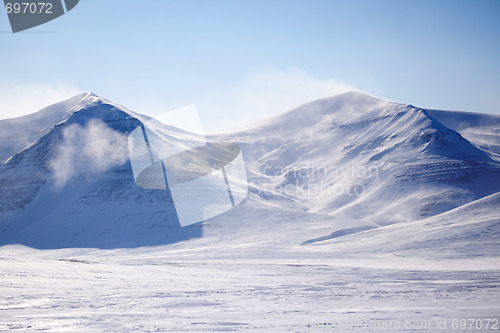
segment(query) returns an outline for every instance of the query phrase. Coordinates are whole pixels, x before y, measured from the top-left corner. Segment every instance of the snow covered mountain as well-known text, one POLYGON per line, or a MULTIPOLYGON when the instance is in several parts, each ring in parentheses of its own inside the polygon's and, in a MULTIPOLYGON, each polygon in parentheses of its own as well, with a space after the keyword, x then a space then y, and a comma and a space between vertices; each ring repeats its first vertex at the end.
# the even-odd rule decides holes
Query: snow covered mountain
MULTIPOLYGON (((251 170, 258 175, 267 174, 261 184, 270 190, 284 190, 294 199, 305 203, 309 211, 325 214, 368 219, 381 226, 437 214, 496 192, 500 189, 499 157, 493 150, 479 149, 457 132, 443 125, 435 115, 442 116, 442 112, 422 109, 407 105, 402 105, 380 100, 360 93, 348 93, 309 103, 290 112, 253 127, 237 132, 232 138, 242 140, 252 155, 251 170), (321 195, 313 195, 315 190, 321 195)), ((479 115, 475 116, 497 126, 500 116, 479 115)), ((457 118, 467 121, 463 113, 456 113, 457 118)), ((471 122, 470 128, 474 128, 475 124, 471 122)))
MULTIPOLYGON (((170 244, 185 240, 226 244, 281 244, 285 246, 315 245, 339 236, 351 234, 361 237, 414 221, 424 221, 500 191, 499 116, 430 110, 385 101, 357 92, 351 92, 306 104, 284 114, 236 131, 212 136, 213 140, 238 142, 245 159, 251 192, 245 202, 231 211, 197 225, 180 228, 169 191, 140 189, 134 182, 126 144, 127 134, 150 118, 89 93, 77 96, 25 117, 0 121, 0 131, 5 138, 0 145, 1 158, 6 161, 0 166, 0 245, 17 243, 39 248, 84 247, 110 248, 170 244), (13 133, 24 133, 20 142, 13 133)), ((492 211, 498 211, 498 200, 489 200, 491 229, 497 230, 498 218, 492 211)), ((485 233, 474 240, 479 243, 492 236, 485 233)), ((471 231, 462 227, 462 233, 471 231)))
POLYGON ((9 159, 1 168, 2 196, 0 200, 0 212, 3 234, 8 236, 1 239, 42 247, 100 246, 105 247, 120 244, 124 246, 151 245, 173 236, 169 232, 159 233, 154 230, 157 225, 179 229, 171 199, 166 191, 146 191, 136 186, 133 179, 126 143, 127 135, 148 117, 138 115, 93 94, 89 93, 75 97, 75 104, 66 110, 68 100, 50 107, 63 115, 62 120, 36 141, 9 159), (140 231, 146 232, 147 236, 141 238, 140 231), (145 208, 136 210, 139 204, 145 208))

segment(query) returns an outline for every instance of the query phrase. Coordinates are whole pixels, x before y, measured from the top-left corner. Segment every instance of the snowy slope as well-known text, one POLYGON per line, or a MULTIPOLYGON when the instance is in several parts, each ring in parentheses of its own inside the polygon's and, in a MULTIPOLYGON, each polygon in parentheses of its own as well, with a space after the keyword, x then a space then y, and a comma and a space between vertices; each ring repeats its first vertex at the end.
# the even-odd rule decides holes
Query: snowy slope
POLYGON ((420 220, 402 224, 393 225, 358 233, 354 235, 339 238, 335 233, 303 243, 305 245, 312 245, 329 247, 328 252, 348 253, 352 254, 369 252, 374 253, 390 253, 413 257, 417 256, 431 259, 442 258, 455 258, 486 257, 497 258, 500 254, 500 209, 500 193, 496 193, 446 212, 442 214, 420 220), (363 247, 356 246, 361 242, 363 243, 363 247))
POLYGON ((428 113, 446 126, 459 132, 476 146, 492 154, 492 156, 498 160, 500 159, 500 116, 468 112, 445 111, 439 110, 427 110, 428 113))

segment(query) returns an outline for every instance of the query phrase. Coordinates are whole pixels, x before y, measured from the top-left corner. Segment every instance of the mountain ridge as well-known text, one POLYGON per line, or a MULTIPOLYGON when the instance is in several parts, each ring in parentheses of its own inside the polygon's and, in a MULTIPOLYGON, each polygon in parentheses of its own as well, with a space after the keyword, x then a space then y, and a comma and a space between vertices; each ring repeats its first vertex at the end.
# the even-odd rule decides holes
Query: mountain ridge
MULTIPOLYGON (((245 220, 254 207, 274 207, 268 214, 292 214, 316 221, 317 228, 353 228, 357 231, 434 216, 499 191, 500 166, 492 153, 478 148, 456 131, 445 126, 430 111, 409 105, 389 102, 356 92, 311 102, 262 123, 227 133, 211 135, 210 140, 235 142, 240 145, 247 166, 250 194, 245 202, 226 214, 190 227, 179 228, 172 199, 166 191, 143 190, 135 185, 130 164, 127 160, 126 135, 139 125, 150 119, 91 93, 84 94, 79 104, 70 108, 63 120, 53 126, 45 135, 0 166, 0 244, 19 243, 41 248, 74 247, 97 247, 106 248, 157 245, 201 238, 211 230, 225 230, 221 224, 224 218, 236 215, 245 220), (103 168, 95 168, 84 155, 85 140, 109 147, 100 157, 120 153, 116 161, 103 168), (54 164, 69 174, 59 186, 54 175, 54 164), (105 137, 106 141, 94 141, 96 132, 105 137), (60 158, 61 150, 68 155, 69 161, 60 158), (317 170, 334 171, 329 174, 321 174, 317 170), (68 165, 76 170, 66 170, 68 165)), ((247 224, 257 226, 256 221, 246 220, 247 224)), ((301 228, 302 223, 297 223, 293 228, 301 228)), ((299 245, 307 239, 295 240, 299 245)), ((278 226, 283 223, 271 218, 278 226)), ((311 239, 316 239, 311 229, 311 239)))

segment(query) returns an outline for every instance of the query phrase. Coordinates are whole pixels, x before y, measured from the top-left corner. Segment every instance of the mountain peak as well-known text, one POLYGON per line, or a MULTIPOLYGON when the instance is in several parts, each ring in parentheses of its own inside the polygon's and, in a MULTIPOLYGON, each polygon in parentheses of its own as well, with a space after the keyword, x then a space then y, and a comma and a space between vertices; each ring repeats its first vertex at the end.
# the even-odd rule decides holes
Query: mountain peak
POLYGON ((98 95, 92 92, 86 92, 82 94, 86 96, 84 97, 99 97, 98 95))
POLYGON ((66 123, 85 123, 91 119, 98 119, 106 122, 118 120, 131 117, 135 118, 136 115, 124 107, 118 104, 112 102, 91 92, 87 92, 69 99, 72 100, 77 99, 77 102, 69 108, 68 117, 63 121, 66 123))
POLYGON ((80 110, 89 105, 101 102, 102 103, 113 104, 113 103, 106 99, 92 92, 85 92, 74 97, 69 99, 69 100, 78 99, 78 101, 70 110, 70 112, 75 112, 80 110))

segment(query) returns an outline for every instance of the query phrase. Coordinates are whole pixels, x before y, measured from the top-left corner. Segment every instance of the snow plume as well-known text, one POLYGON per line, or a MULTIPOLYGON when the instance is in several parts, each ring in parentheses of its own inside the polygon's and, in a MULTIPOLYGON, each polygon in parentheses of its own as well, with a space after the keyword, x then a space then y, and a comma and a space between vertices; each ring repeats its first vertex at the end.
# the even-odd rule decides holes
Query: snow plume
POLYGON ((102 172, 121 165, 127 161, 128 157, 127 140, 126 136, 108 127, 103 121, 97 120, 93 120, 86 125, 73 124, 63 130, 62 137, 62 141, 56 149, 54 157, 49 163, 49 168, 53 171, 56 185, 59 187, 64 186, 71 178, 79 176, 84 176, 88 177, 95 173, 102 172))
POLYGON ((302 69, 296 68, 280 69, 273 66, 265 66, 251 69, 240 82, 224 89, 215 90, 209 87, 201 95, 196 97, 196 103, 200 108, 202 120, 208 132, 214 132, 228 130, 246 125, 292 109, 302 104, 323 98, 358 89, 332 78, 319 78, 311 75, 302 69), (207 114, 206 119, 203 113, 207 114))
POLYGON ((3 101, 0 105, 0 119, 17 117, 35 112, 47 106, 61 101, 79 94, 82 90, 76 86, 67 82, 39 83, 15 84, 8 82, 0 81, 0 101, 3 101))

